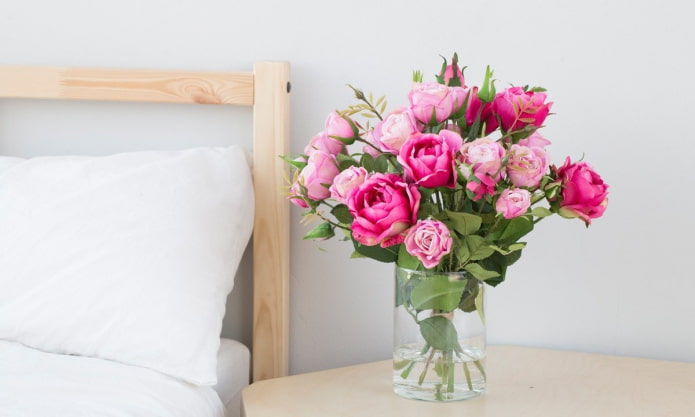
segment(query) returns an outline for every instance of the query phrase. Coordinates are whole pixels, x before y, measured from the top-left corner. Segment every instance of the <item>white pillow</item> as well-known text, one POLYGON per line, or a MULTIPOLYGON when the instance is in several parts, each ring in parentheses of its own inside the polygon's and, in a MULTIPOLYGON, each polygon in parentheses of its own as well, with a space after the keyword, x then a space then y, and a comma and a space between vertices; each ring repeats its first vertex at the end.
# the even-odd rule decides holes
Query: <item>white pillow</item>
POLYGON ((216 381, 216 357, 227 295, 232 289, 235 272, 251 234, 253 221, 253 189, 248 164, 241 147, 203 148, 183 151, 127 153, 104 157, 45 157, 29 159, 0 157, 0 339, 15 341, 45 351, 102 358, 153 369, 198 385, 214 385, 216 381))

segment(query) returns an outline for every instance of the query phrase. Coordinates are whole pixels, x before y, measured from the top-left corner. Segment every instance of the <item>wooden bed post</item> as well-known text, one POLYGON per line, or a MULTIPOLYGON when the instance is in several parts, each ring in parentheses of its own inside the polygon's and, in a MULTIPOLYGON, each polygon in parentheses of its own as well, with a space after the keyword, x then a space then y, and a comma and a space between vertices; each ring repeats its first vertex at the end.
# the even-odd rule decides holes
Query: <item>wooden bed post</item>
POLYGON ((254 65, 254 105, 253 109, 254 129, 253 174, 255 191, 254 254, 253 270, 254 278, 254 305, 252 363, 253 381, 288 375, 289 365, 289 204, 282 190, 286 185, 284 181, 288 171, 284 162, 279 156, 289 153, 289 64, 280 62, 259 62, 254 65))

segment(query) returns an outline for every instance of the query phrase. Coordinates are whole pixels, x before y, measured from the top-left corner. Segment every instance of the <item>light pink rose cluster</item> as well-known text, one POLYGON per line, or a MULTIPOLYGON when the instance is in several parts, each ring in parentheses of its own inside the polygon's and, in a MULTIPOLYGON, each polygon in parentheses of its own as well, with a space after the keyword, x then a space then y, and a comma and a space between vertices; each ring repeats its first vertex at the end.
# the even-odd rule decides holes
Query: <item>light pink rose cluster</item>
POLYGON ((419 220, 417 224, 410 228, 406 234, 404 241, 405 248, 409 254, 418 258, 427 269, 431 269, 437 266, 445 255, 451 252, 453 241, 449 231, 445 224, 438 220, 419 220))
POLYGON ((375 173, 367 178, 362 184, 351 192, 347 205, 350 212, 354 219, 351 228, 353 237, 357 242, 369 246, 379 245, 386 247, 401 243, 403 238, 401 234, 416 222, 421 196, 417 186, 402 179, 399 175, 391 173, 375 173))
POLYGON ((448 130, 442 130, 437 134, 427 134, 419 133, 412 136, 402 145, 397 159, 403 167, 406 178, 413 181, 418 185, 430 188, 443 187, 454 188, 457 180, 456 155, 463 144, 463 140, 459 134, 448 130))
POLYGON ((495 205, 495 209, 498 213, 502 214, 505 219, 511 219, 525 214, 531 205, 530 199, 531 195, 529 191, 525 189, 515 188, 511 188, 503 190, 498 198, 495 205))
POLYGON ((435 82, 422 82, 414 85, 408 96, 410 104, 410 108, 418 121, 426 125, 433 125, 441 123, 447 119, 454 113, 457 108, 457 99, 461 100, 456 94, 452 93, 452 88, 435 82))
POLYGON ((543 176, 547 173, 549 166, 549 159, 547 154, 543 148, 532 146, 532 147, 517 144, 512 145, 508 153, 508 162, 506 168, 507 175, 512 184, 518 187, 523 187, 536 188, 539 184, 543 176))
POLYGON ((366 140, 374 146, 365 146, 364 151, 377 158, 379 152, 374 147, 379 149, 380 151, 394 154, 398 153, 404 143, 414 134, 420 132, 420 128, 416 119, 412 111, 406 107, 400 107, 390 113, 371 130, 368 132, 366 140))
POLYGON ((300 172, 295 183, 293 185, 291 191, 292 196, 291 201, 301 207, 305 207, 306 203, 297 201, 297 197, 302 196, 310 199, 316 201, 324 200, 330 196, 329 186, 332 184, 334 179, 340 172, 337 161, 335 156, 320 150, 315 150, 308 158, 306 166, 300 172), (302 186, 305 190, 305 195, 300 192, 302 186))
POLYGON ((461 149, 460 161, 462 174, 468 180, 467 189, 475 194, 474 200, 479 200, 485 196, 494 194, 496 184, 502 179, 502 162, 505 155, 505 148, 499 143, 489 138, 482 138, 464 144, 461 149))
POLYGON ((565 217, 580 217, 588 226, 592 219, 602 216, 607 206, 608 200, 608 185, 604 183, 600 175, 588 164, 584 162, 578 162, 572 163, 569 157, 567 157, 563 166, 557 170, 557 177, 562 183, 561 200, 559 213, 565 217))
POLYGON ((352 166, 343 171, 335 177, 333 182, 329 189, 331 198, 346 205, 349 200, 351 193, 366 181, 368 174, 366 168, 352 166))

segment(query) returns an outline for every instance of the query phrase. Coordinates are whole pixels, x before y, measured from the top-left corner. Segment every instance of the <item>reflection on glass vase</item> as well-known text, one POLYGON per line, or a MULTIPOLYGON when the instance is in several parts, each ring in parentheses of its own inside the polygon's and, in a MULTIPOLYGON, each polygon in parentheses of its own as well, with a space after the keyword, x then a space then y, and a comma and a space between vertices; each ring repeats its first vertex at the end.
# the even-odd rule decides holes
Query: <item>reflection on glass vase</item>
POLYGON ((486 391, 485 359, 486 353, 486 331, 484 319, 484 284, 465 272, 448 272, 416 271, 396 267, 393 368, 393 388, 395 393, 406 398, 429 401, 454 401, 474 398, 486 391))

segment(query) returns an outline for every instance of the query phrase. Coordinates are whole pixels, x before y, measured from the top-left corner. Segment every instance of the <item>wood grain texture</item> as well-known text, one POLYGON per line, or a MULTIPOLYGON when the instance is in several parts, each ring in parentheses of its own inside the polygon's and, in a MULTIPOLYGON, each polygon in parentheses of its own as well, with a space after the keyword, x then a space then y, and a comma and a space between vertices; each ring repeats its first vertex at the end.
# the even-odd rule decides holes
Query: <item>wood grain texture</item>
POLYGON ((50 99, 67 99, 117 101, 183 103, 253 105, 253 74, 246 72, 210 72, 156 71, 117 69, 90 69, 80 68, 1 66, 0 71, 0 97, 50 99))
POLYGON ((254 113, 254 151, 253 168, 256 210, 254 229, 254 311, 252 361, 253 381, 288 375, 289 330, 289 204, 281 190, 286 186, 287 166, 279 156, 289 153, 289 64, 275 63, 257 63, 254 67, 255 84, 254 113))
POLYGON ((481 417, 689 417, 695 416, 695 364, 507 346, 489 348, 487 362, 488 392, 472 400, 450 403, 429 403, 400 398, 393 393, 391 387, 391 360, 253 383, 243 391, 243 406, 246 417, 283 417, 287 416, 326 417, 378 416, 419 417, 427 416, 448 417, 474 416, 481 417))

